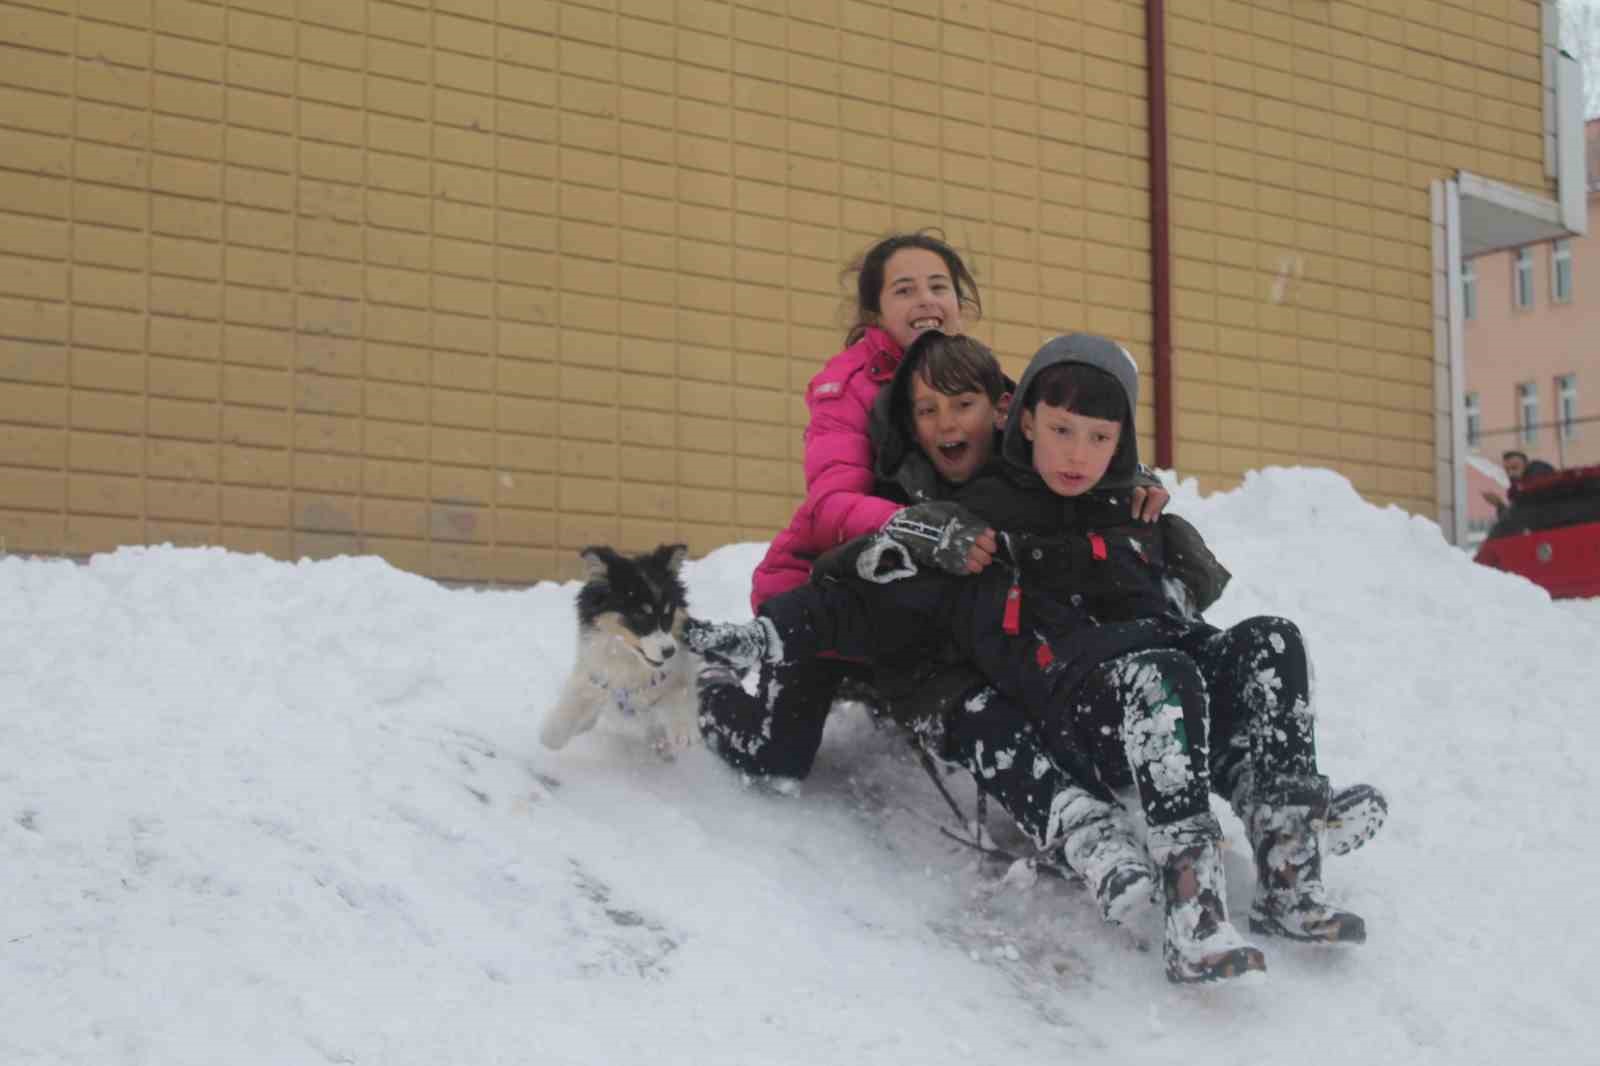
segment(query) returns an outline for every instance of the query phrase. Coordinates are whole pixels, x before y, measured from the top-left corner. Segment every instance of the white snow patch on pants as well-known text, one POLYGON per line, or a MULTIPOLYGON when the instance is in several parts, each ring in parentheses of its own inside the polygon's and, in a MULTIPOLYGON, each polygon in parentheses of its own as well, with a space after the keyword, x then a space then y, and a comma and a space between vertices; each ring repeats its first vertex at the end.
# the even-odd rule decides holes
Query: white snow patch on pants
POLYGON ((1131 765, 1148 767, 1154 788, 1163 795, 1181 792, 1192 784, 1193 776, 1189 755, 1179 733, 1183 716, 1182 703, 1172 702, 1161 706, 1148 716, 1130 720, 1126 725, 1124 742, 1131 765))

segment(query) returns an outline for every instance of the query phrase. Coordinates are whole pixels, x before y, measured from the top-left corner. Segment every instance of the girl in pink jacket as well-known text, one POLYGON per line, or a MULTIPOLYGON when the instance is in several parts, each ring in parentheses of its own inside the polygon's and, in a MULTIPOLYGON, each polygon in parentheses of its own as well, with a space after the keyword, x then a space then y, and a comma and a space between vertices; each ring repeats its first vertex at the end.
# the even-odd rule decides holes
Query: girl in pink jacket
POLYGON ((876 244, 863 257, 858 268, 856 320, 846 339, 847 346, 810 381, 805 398, 811 417, 804 436, 806 496, 787 528, 776 536, 753 578, 752 605, 807 582, 813 560, 825 551, 865 533, 878 531, 901 506, 871 494, 874 482, 872 450, 868 435, 868 416, 878 389, 892 378, 913 338, 931 328, 950 334, 963 333, 964 315, 974 320, 982 313, 976 284, 961 258, 947 243, 925 232, 895 235, 876 244))
MULTIPOLYGON (((830 548, 882 527, 901 506, 871 494, 874 484, 872 447, 868 432, 869 413, 878 390, 892 378, 910 341, 927 329, 959 334, 982 313, 975 280, 957 252, 943 240, 924 231, 892 235, 871 247, 858 262, 855 319, 842 350, 811 381, 805 398, 811 415, 805 434, 806 496, 788 527, 776 537, 753 575, 752 605, 807 582, 813 560, 830 548)), ((701 726, 709 746, 737 769, 758 778, 804 778, 810 771, 832 701, 846 683, 870 685, 870 667, 835 659, 817 659, 764 669, 753 697, 727 668, 710 665, 699 676, 701 726)))

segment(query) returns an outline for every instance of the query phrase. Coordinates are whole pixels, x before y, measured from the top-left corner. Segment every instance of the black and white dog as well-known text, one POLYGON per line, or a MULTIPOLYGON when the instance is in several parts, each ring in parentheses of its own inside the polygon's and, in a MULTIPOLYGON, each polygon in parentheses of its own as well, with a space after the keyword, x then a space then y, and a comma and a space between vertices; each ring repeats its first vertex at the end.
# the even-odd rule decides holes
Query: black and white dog
POLYGON ((555 750, 594 726, 602 710, 608 708, 642 719, 650 742, 664 758, 696 741, 698 707, 691 680, 690 654, 681 641, 688 597, 679 573, 688 549, 677 543, 629 558, 605 546, 583 548, 580 554, 589 571, 577 598, 578 638, 576 662, 563 690, 542 721, 541 742, 555 750))

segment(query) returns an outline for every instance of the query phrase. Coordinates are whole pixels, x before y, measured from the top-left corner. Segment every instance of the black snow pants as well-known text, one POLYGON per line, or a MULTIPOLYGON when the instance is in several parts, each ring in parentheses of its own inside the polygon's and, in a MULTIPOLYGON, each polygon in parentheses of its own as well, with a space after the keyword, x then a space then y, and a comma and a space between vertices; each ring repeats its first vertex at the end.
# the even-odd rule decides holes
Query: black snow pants
POLYGON ((1197 634, 1178 647, 1137 651, 1101 665, 1073 691, 1064 711, 1042 727, 1067 733, 1063 741, 1085 749, 1106 781, 1119 786, 1133 780, 1149 824, 1165 824, 1208 811, 1211 791, 1229 800, 1248 795, 1255 785, 1318 773, 1308 663, 1303 640, 1295 624, 1279 617, 1252 617, 1228 629, 1197 634))
POLYGON ((810 774, 822 738, 825 722, 833 701, 849 684, 869 682, 873 672, 865 665, 836 659, 810 657, 761 667, 754 695, 735 679, 707 671, 699 681, 700 727, 707 744, 733 768, 752 777, 804 778, 810 774))
MULTIPOLYGON (((709 747, 734 769, 754 777, 805 778, 812 769, 832 700, 873 676, 863 664, 813 657, 762 668, 754 696, 735 680, 705 674, 700 684, 700 727, 709 747)), ((917 740, 935 759, 967 769, 980 789, 1007 813, 1037 848, 1044 849, 1060 841, 1062 813, 1083 784, 1055 762, 1031 716, 992 687, 979 684, 945 717, 938 734, 917 733, 917 740)))
POLYGON ((1073 781, 1101 796, 1132 779, 1139 786, 1141 803, 1151 824, 1162 824, 1205 811, 1213 789, 1229 800, 1254 783, 1317 773, 1308 663, 1302 637, 1291 621, 1270 617, 1253 618, 1222 632, 1207 626, 1172 626, 1161 619, 1076 627, 1064 635, 1007 634, 1002 621, 1005 584, 985 577, 922 579, 876 585, 856 580, 807 585, 768 601, 761 609, 778 633, 786 660, 804 659, 825 651, 866 659, 891 658, 931 633, 944 634, 949 653, 972 662, 1005 699, 1035 722, 1053 762, 1065 768, 1073 781))
MULTIPOLYGON (((976 577, 929 576, 881 584, 855 580, 832 580, 802 586, 767 601, 758 612, 774 625, 783 663, 804 662, 825 652, 872 662, 892 662, 923 646, 949 661, 970 663, 1005 699, 994 707, 1047 727, 1069 694, 1095 667, 1130 651, 1172 643, 1179 632, 1156 618, 1105 626, 1081 623, 1068 637, 1046 641, 1020 626, 1018 634, 1006 631, 1005 616, 1010 580, 1005 568, 995 567, 976 577)), ((1047 728, 1040 731, 1051 761, 1073 781, 1104 801, 1116 799, 1065 731, 1047 728)))

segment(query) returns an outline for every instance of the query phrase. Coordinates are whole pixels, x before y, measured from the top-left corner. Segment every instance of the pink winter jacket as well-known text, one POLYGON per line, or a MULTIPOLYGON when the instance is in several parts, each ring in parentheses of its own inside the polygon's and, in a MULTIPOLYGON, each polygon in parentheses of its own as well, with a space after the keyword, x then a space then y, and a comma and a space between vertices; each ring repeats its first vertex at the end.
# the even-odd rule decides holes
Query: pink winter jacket
POLYGON ((892 378, 903 356, 898 345, 885 331, 871 326, 862 338, 831 359, 810 382, 805 398, 811 415, 804 437, 804 466, 807 494, 787 528, 777 535, 753 576, 751 606, 757 607, 768 598, 806 583, 814 559, 825 551, 855 537, 881 528, 902 505, 869 494, 874 484, 872 447, 868 435, 869 414, 878 389, 892 378))

